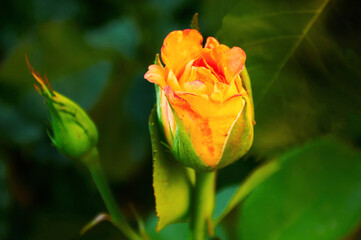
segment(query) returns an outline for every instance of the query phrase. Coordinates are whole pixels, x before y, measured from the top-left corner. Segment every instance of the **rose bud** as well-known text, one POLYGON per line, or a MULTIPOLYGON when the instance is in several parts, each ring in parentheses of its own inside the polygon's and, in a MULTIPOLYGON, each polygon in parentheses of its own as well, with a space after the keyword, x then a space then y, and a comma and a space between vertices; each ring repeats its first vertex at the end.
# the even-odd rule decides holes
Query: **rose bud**
POLYGON ((238 47, 229 48, 228 46, 221 44, 213 37, 208 37, 204 47, 202 45, 203 37, 197 30, 191 29, 180 31, 173 31, 165 39, 161 51, 161 58, 165 66, 163 67, 158 56, 154 65, 150 65, 148 70, 144 77, 150 82, 156 84, 157 94, 157 115, 167 141, 172 152, 176 159, 184 164, 197 170, 212 170, 221 168, 241 158, 251 147, 253 140, 253 133, 254 117, 252 95, 249 77, 245 68, 246 55, 242 49, 238 47))
POLYGON ((45 98, 45 102, 48 110, 51 116, 51 120, 50 124, 52 129, 52 137, 49 133, 49 136, 52 142, 64 156, 74 159, 83 159, 84 156, 94 150, 98 140, 98 134, 96 126, 83 109, 76 103, 64 96, 53 90, 46 76, 42 79, 39 74, 34 71, 26 58, 29 69, 36 80, 38 84, 33 84, 38 93, 45 98))

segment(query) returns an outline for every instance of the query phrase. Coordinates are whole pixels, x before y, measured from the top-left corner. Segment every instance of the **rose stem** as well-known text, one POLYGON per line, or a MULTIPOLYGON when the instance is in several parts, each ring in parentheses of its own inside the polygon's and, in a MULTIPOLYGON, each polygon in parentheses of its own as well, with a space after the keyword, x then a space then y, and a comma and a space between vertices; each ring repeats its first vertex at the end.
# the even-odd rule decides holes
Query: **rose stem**
POLYGON ((204 240, 205 234, 205 226, 208 221, 208 233, 213 234, 213 228, 211 220, 213 213, 215 201, 215 190, 216 170, 211 172, 196 172, 196 181, 194 191, 193 199, 192 212, 190 224, 190 234, 192 240, 204 240))
POLYGON ((128 239, 133 240, 142 240, 142 238, 132 229, 119 208, 112 193, 108 184, 102 168, 99 160, 99 156, 98 152, 96 148, 95 148, 82 159, 88 168, 104 202, 112 218, 113 223, 128 239))

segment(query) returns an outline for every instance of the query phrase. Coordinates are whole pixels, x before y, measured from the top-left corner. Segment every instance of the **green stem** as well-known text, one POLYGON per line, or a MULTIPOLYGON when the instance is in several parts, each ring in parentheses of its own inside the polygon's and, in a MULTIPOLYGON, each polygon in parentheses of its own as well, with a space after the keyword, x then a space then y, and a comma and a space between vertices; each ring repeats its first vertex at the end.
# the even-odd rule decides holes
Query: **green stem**
POLYGON ((118 206, 110 189, 103 171, 99 160, 99 156, 98 152, 96 148, 95 148, 82 159, 88 168, 98 189, 105 204, 112 218, 113 223, 128 239, 133 240, 142 240, 142 238, 134 231, 126 220, 124 216, 118 206))
POLYGON ((205 237, 206 223, 207 221, 208 225, 207 231, 209 235, 213 235, 212 215, 213 215, 215 200, 215 188, 216 172, 215 171, 211 172, 196 172, 196 182, 194 192, 193 200, 192 213, 190 225, 190 232, 192 240, 204 240, 205 237))

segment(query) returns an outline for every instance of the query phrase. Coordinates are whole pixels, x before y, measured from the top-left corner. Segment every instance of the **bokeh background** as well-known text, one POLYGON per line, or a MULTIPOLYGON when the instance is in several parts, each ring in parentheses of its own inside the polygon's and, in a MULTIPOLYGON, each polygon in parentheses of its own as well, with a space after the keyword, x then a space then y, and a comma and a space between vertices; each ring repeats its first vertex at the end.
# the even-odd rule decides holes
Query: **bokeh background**
MULTIPOLYGON (((149 114, 155 102, 154 88, 142 77, 160 49, 163 39, 170 31, 189 28, 192 15, 198 11, 202 36, 215 36, 224 44, 243 47, 247 55, 246 65, 251 77, 254 93, 256 120, 254 145, 245 158, 218 173, 217 213, 235 188, 253 169, 266 160, 279 159, 285 164, 280 171, 258 187, 224 222, 217 231, 221 239, 264 240, 291 239, 309 240, 336 239, 360 239, 361 205, 361 11, 357 1, 339 0, 274 1, 270 0, 251 1, 213 0, 192 1, 186 0, 135 0, 131 1, 109 0, 100 1, 90 0, 2 0, 0 6, 0 239, 8 240, 123 239, 118 231, 109 223, 103 223, 81 236, 80 229, 99 212, 106 211, 87 170, 81 163, 72 161, 60 155, 47 138, 48 116, 43 101, 33 88, 34 80, 27 69, 24 56, 26 52, 35 69, 42 75, 46 73, 54 88, 77 102, 86 109, 97 124, 100 134, 99 147, 104 167, 119 204, 130 220, 135 220, 130 204, 142 216, 152 236, 156 222, 152 184, 152 166, 151 149, 147 123, 149 114)), ((155 239, 184 239, 185 224, 178 224, 162 231, 155 239)))

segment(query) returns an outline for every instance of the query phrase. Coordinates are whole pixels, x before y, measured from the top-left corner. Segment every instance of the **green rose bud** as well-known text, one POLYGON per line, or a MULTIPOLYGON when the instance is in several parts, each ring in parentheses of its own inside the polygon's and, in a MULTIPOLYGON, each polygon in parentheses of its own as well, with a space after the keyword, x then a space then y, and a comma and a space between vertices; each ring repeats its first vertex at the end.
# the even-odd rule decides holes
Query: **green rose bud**
POLYGON ((58 149, 61 153, 70 158, 75 159, 80 159, 93 150, 96 146, 98 139, 98 134, 97 129, 94 123, 83 109, 77 104, 68 98, 60 94, 53 90, 46 76, 42 78, 34 70, 31 66, 27 58, 28 67, 37 82, 34 86, 38 93, 45 98, 45 102, 51 117, 51 124, 52 132, 49 136, 52 142, 58 149))

